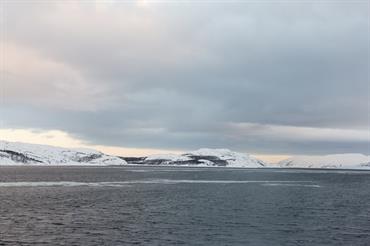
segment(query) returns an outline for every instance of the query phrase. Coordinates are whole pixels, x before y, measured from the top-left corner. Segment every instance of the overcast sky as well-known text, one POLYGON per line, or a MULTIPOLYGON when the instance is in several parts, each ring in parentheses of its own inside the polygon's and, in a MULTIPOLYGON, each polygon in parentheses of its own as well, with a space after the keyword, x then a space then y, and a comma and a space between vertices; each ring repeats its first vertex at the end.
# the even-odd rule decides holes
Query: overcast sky
POLYGON ((4 132, 16 129, 42 134, 46 132, 58 131, 86 144, 139 149, 178 150, 192 150, 200 147, 223 148, 258 154, 322 154, 355 152, 370 154, 369 19, 369 1, 306 1, 187 1, 183 2, 159 1, 15 1, 2 0, 1 5, 1 75, 0 128, 4 132))

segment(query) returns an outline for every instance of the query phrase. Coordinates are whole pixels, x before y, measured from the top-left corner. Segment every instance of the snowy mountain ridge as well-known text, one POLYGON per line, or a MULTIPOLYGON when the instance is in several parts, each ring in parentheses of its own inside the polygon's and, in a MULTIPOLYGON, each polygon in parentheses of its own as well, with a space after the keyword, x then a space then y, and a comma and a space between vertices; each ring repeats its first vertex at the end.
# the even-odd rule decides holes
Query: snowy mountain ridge
POLYGON ((295 156, 285 160, 278 162, 278 166, 287 168, 289 167, 296 168, 340 168, 347 169, 345 168, 352 169, 370 169, 370 157, 362 154, 350 153, 345 154, 336 154, 320 156, 295 156))
POLYGON ((254 157, 247 154, 235 152, 227 149, 215 149, 203 148, 181 154, 159 154, 142 157, 122 157, 107 155, 101 152, 90 149, 73 149, 34 144, 0 141, 0 165, 22 165, 26 164, 37 165, 99 165, 103 166, 110 165, 125 165, 129 164, 140 165, 145 165, 184 166, 217 167, 257 168, 266 167, 299 168, 323 168, 346 169, 370 169, 370 157, 362 154, 337 154, 321 156, 294 156, 288 159, 280 161, 277 165, 268 164, 254 157))
POLYGON ((152 155, 145 157, 126 157, 111 156, 95 150, 89 149, 71 149, 44 145, 14 142, 0 141, 0 165, 22 165, 26 164, 37 165, 122 165, 132 164, 151 165, 186 166, 210 166, 233 167, 252 167, 250 168, 262 167, 267 164, 262 161, 257 159, 246 154, 234 152, 227 149, 202 149, 182 154, 162 154, 152 155))
POLYGON ((262 167, 267 165, 266 163, 251 156, 247 154, 236 152, 234 152, 228 149, 216 149, 202 148, 198 150, 186 153, 184 156, 198 156, 202 157, 207 156, 216 156, 221 160, 226 161, 230 167, 262 167))
POLYGON ((232 167, 257 168, 267 166, 264 162, 246 154, 231 151, 227 149, 213 149, 203 148, 198 150, 189 152, 182 154, 166 154, 152 155, 130 161, 129 159, 125 159, 131 164, 154 165, 182 166, 209 166, 232 167))
POLYGON ((118 157, 107 155, 95 150, 87 149, 72 149, 43 145, 33 144, 14 142, 0 141, 0 165, 19 165, 23 164, 42 165, 84 165, 88 164, 93 165, 122 165, 127 164, 125 161, 118 157))

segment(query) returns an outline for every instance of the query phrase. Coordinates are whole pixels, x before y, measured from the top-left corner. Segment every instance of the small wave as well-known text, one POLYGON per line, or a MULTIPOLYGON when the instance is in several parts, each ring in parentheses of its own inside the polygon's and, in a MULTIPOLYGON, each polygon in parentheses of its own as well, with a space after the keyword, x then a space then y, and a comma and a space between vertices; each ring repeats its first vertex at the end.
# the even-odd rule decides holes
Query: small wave
POLYGON ((160 184, 162 183, 167 184, 165 183, 172 184, 185 183, 214 184, 238 184, 259 183, 312 183, 312 181, 290 181, 262 180, 182 180, 162 179, 156 179, 154 180, 146 180, 130 181, 128 182, 143 183, 147 183, 160 184))
POLYGON ((322 186, 315 184, 302 184, 294 183, 296 184, 282 183, 264 183, 266 184, 262 184, 260 185, 267 186, 285 186, 302 187, 306 187, 319 188, 322 186))
POLYGON ((177 169, 178 168, 170 169, 161 169, 157 168, 159 169, 135 169, 129 170, 129 169, 126 171, 133 172, 145 172, 143 173, 150 172, 198 172, 207 171, 209 170, 199 169, 201 168, 195 169, 177 169))
POLYGON ((114 187, 119 186, 127 186, 127 184, 122 182, 76 182, 64 181, 60 181, 58 182, 0 182, 0 188, 3 187, 66 187, 87 186, 97 186, 95 187, 102 186, 110 186, 114 187))
POLYGON ((360 174, 369 175, 370 171, 370 170, 362 169, 357 169, 359 170, 354 169, 350 170, 342 169, 344 170, 338 169, 327 169, 299 168, 294 169, 292 168, 284 168, 280 169, 273 169, 272 172, 281 173, 309 173, 316 174, 320 173, 329 174, 356 174, 356 175, 360 174))
POLYGON ((249 184, 258 183, 266 185, 311 185, 312 181, 285 181, 253 180, 182 180, 160 179, 155 179, 153 180, 136 180, 126 181, 104 182, 84 182, 64 181, 46 182, 48 181, 28 182, 0 182, 0 188, 3 187, 71 187, 82 186, 99 187, 103 186, 118 187, 122 187, 135 184, 187 184, 185 183, 192 184, 249 184))

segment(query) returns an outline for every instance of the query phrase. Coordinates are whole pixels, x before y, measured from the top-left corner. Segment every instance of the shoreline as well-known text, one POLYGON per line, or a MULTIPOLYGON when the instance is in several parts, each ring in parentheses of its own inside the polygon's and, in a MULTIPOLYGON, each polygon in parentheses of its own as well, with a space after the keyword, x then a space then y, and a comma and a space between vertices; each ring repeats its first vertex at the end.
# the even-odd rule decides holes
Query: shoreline
POLYGON ((62 167, 76 167, 83 168, 87 167, 100 168, 127 168, 125 167, 132 168, 172 168, 177 169, 175 168, 194 169, 213 169, 234 170, 289 170, 318 171, 365 171, 370 172, 370 168, 317 168, 295 167, 237 167, 233 167, 211 166, 205 166, 175 165, 143 165, 137 164, 115 165, 110 165, 88 164, 10 164, 12 165, 4 164, 6 165, 0 164, 0 168, 4 168, 8 167, 12 168, 23 167, 35 167, 33 168, 42 167, 49 167, 53 168, 62 167))

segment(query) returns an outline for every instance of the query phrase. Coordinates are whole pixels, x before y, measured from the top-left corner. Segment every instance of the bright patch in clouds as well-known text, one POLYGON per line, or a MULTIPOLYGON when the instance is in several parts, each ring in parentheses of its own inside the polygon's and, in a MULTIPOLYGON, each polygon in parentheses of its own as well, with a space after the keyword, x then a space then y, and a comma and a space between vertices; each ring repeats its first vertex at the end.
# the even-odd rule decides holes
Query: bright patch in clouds
POLYGON ((261 124, 249 123, 230 123, 230 128, 234 135, 241 138, 250 136, 263 137, 267 137, 272 140, 277 139, 283 140, 318 141, 326 141, 330 142, 341 141, 349 141, 370 142, 370 129, 366 130, 341 129, 331 128, 324 128, 304 127, 290 126, 261 124))
POLYGON ((16 142, 23 142, 37 144, 43 144, 61 147, 72 148, 84 147, 84 145, 80 140, 75 139, 65 132, 57 130, 43 131, 34 130, 30 129, 0 129, 1 140, 16 142))
POLYGON ((149 7, 149 0, 137 0, 136 2, 138 7, 149 7))
POLYGON ((0 129, 0 140, 15 142, 21 142, 37 144, 42 144, 54 146, 58 147, 73 148, 90 148, 95 149, 101 151, 106 154, 116 155, 121 156, 144 156, 154 154, 163 154, 172 153, 177 154, 182 152, 180 151, 169 150, 161 149, 139 148, 127 148, 111 146, 95 145, 86 143, 69 135, 68 133, 58 130, 41 131, 37 130, 27 129, 0 129))

